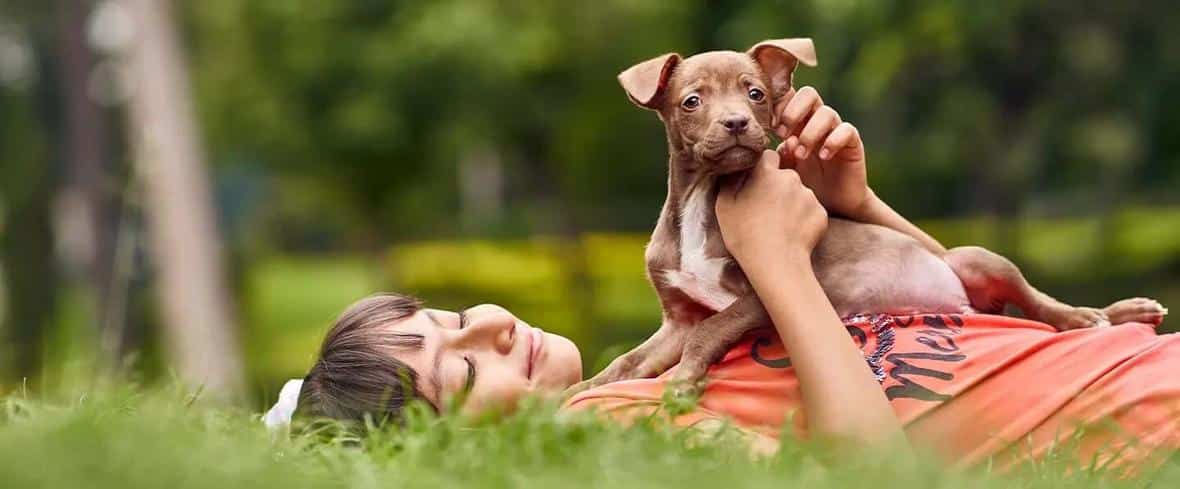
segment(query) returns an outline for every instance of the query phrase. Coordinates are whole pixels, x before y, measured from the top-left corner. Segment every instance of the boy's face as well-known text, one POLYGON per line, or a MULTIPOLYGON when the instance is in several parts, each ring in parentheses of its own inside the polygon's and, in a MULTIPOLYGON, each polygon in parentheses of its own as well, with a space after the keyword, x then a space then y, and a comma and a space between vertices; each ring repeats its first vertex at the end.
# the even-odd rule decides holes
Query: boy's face
POLYGON ((520 320, 504 308, 493 305, 479 305, 457 313, 443 310, 424 309, 405 319, 387 326, 394 332, 423 336, 423 349, 411 352, 398 352, 398 358, 418 373, 421 393, 436 406, 445 406, 453 399, 467 392, 461 411, 471 413, 494 409, 511 411, 524 396, 554 394, 581 380, 582 368, 579 350, 571 341, 559 335, 544 332, 520 320))

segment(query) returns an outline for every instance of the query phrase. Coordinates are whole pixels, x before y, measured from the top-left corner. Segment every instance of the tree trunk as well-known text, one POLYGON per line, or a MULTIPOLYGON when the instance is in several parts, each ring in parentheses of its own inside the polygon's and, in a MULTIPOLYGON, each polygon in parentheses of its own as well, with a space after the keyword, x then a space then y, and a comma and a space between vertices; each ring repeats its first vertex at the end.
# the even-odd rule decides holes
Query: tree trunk
POLYGON ((60 88, 63 99, 63 154, 66 182, 58 198, 57 221, 69 224, 59 237, 66 262, 86 284, 96 318, 95 327, 101 340, 100 349, 103 362, 107 367, 115 367, 124 353, 126 325, 111 306, 118 204, 115 189, 121 187, 115 183, 108 144, 108 130, 104 110, 89 96, 88 83, 97 61, 85 38, 86 21, 92 10, 89 0, 60 0, 57 4, 60 88))
POLYGON ((182 382, 204 388, 204 392, 223 401, 240 398, 242 387, 242 365, 221 253, 221 241, 194 117, 190 87, 168 0, 126 0, 138 35, 126 54, 133 93, 129 101, 129 131, 138 172, 144 187, 144 208, 163 316, 165 342, 172 362, 182 382))

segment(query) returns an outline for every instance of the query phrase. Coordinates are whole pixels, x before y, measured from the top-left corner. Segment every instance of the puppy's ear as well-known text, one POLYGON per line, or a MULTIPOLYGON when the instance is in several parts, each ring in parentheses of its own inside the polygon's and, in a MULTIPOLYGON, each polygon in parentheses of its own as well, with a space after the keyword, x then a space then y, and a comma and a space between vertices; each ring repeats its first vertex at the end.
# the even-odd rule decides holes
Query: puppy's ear
POLYGON ((672 71, 681 60, 681 56, 675 53, 668 53, 632 66, 618 75, 618 79, 632 101, 636 104, 647 109, 658 110, 662 101, 662 97, 672 71))
POLYGON ((812 38, 792 38, 761 41, 746 51, 760 66, 769 78, 771 83, 771 89, 776 98, 783 95, 791 88, 793 73, 799 62, 812 67, 817 66, 817 58, 812 38))

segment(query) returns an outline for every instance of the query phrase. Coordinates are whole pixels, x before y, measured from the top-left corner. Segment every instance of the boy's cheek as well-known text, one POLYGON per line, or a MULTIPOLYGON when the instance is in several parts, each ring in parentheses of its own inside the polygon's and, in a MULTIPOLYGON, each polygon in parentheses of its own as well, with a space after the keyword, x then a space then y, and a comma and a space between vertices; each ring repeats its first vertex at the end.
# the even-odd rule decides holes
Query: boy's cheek
POLYGON ((504 414, 510 414, 515 411, 519 403, 529 392, 526 384, 514 380, 506 373, 480 372, 484 377, 489 380, 476 388, 472 390, 462 409, 465 414, 475 415, 493 412, 504 414))

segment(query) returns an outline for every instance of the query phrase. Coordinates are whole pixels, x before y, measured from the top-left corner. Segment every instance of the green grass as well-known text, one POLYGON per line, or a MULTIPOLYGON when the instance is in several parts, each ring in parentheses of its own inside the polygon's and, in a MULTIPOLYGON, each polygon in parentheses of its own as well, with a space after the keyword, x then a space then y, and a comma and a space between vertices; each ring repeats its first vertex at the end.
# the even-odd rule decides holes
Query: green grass
POLYGON ((259 425, 256 414, 190 404, 191 395, 179 391, 146 393, 128 386, 49 400, 30 400, 16 394, 0 403, 0 488, 220 488, 235 487, 292 489, 318 487, 382 488, 605 487, 612 489, 658 487, 725 489, 748 487, 844 488, 867 487, 941 488, 1180 487, 1180 464, 1171 463, 1155 474, 1123 481, 1078 468, 1063 458, 1001 476, 981 468, 960 472, 943 468, 931 458, 906 459, 888 454, 879 457, 845 454, 823 456, 801 444, 788 444, 777 459, 751 461, 729 433, 704 438, 665 428, 658 420, 628 428, 584 417, 558 418, 549 407, 535 406, 505 420, 476 422, 425 416, 413 416, 405 429, 377 431, 359 438, 328 425, 304 425, 297 435, 272 437, 259 425))

